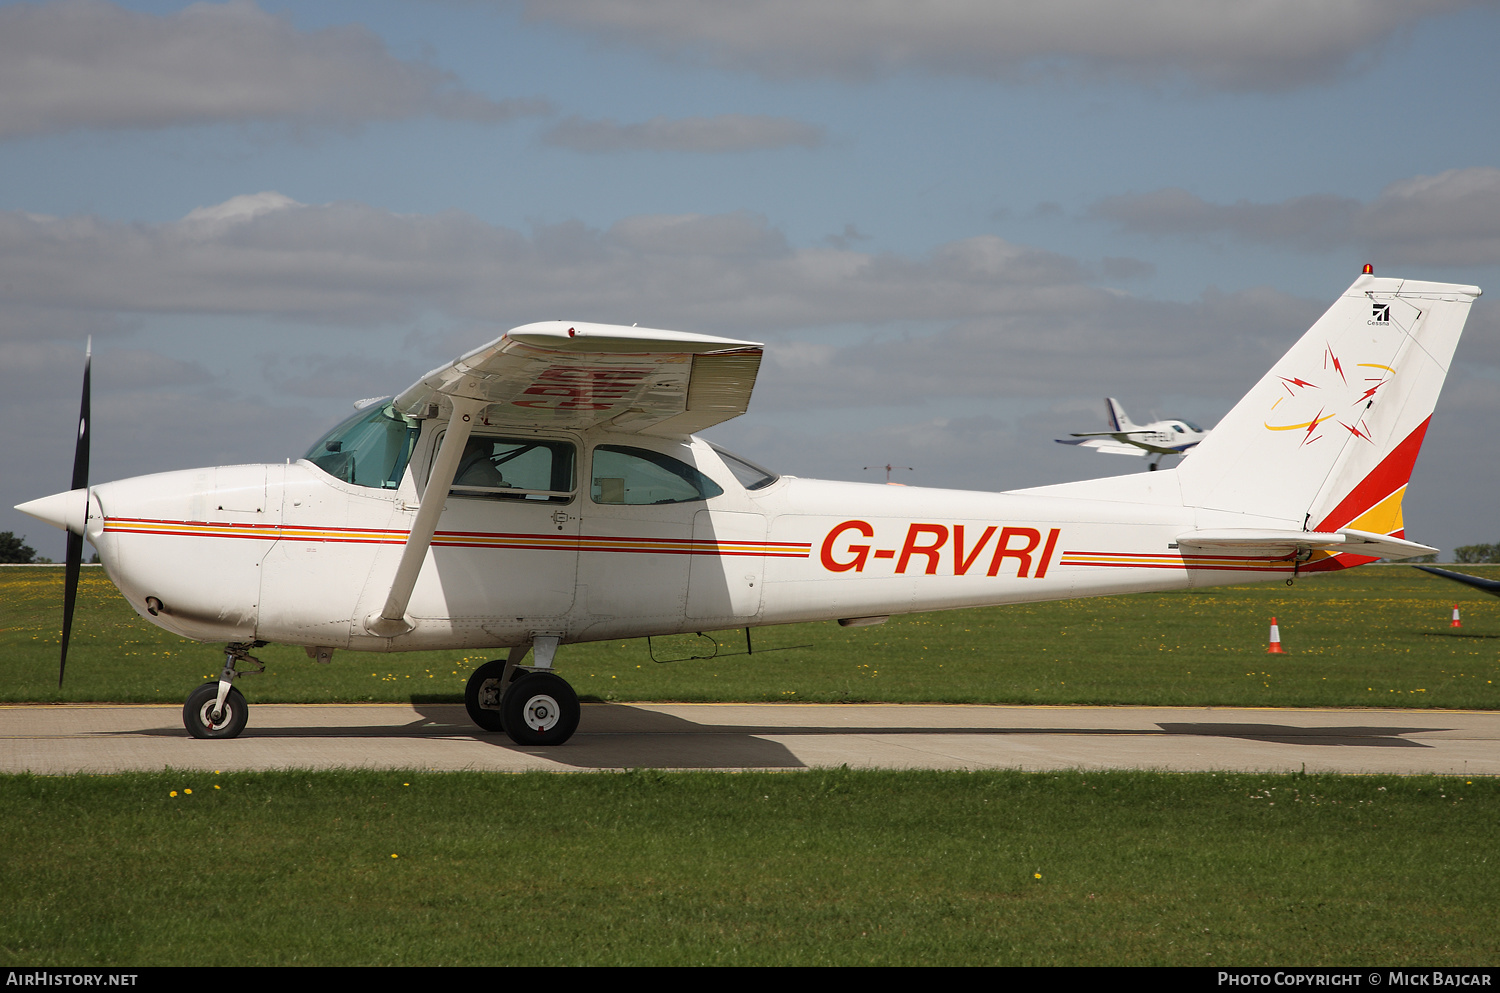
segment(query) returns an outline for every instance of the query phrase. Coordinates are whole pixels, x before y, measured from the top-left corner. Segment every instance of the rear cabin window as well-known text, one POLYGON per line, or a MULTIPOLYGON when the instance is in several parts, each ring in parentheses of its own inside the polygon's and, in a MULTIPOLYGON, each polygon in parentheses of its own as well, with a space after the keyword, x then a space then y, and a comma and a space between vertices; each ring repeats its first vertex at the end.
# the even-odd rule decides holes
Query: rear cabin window
POLYGON ((781 477, 766 469, 715 445, 711 445, 737 480, 748 490, 759 490, 774 483, 781 477))
POLYGON ((555 502, 568 502, 575 488, 575 447, 571 443, 539 439, 522 439, 477 435, 471 435, 467 441, 450 492, 463 495, 555 502))
POLYGON ((602 445, 595 448, 593 453, 591 499, 598 504, 633 505, 672 504, 706 500, 722 494, 723 489, 694 467, 672 457, 649 450, 623 446, 602 445))

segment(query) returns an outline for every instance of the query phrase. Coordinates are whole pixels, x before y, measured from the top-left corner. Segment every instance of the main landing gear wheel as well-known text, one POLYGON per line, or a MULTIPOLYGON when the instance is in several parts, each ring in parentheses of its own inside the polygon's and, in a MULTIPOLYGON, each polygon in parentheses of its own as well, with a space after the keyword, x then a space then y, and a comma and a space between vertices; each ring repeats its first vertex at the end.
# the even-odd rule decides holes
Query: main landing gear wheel
POLYGON ((218 698, 219 683, 213 682, 203 684, 190 693, 184 706, 183 715, 185 727, 193 737, 201 739, 225 739, 237 737, 247 724, 248 708, 244 696, 236 689, 231 687, 226 697, 222 712, 215 718, 213 711, 218 698))
POLYGON ((575 692, 566 681, 550 672, 531 672, 514 681, 507 690, 501 702, 504 730, 513 741, 521 745, 558 745, 568 740, 577 728, 582 712, 575 692))
POLYGON ((494 660, 481 665, 470 678, 466 686, 465 703, 469 718, 484 731, 495 732, 504 731, 501 703, 504 687, 502 681, 506 664, 505 660, 494 660))

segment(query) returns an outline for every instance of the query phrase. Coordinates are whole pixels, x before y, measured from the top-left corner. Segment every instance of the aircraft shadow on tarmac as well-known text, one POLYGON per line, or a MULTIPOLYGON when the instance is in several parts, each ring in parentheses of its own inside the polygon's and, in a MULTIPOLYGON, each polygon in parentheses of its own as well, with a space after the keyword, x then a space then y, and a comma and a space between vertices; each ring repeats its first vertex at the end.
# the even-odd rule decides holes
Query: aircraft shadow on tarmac
POLYGON ((1304 745, 1429 748, 1434 746, 1400 736, 1411 733, 1449 730, 1438 728, 1352 726, 1324 727, 1301 727, 1267 724, 1167 723, 1157 725, 1165 734, 1213 737, 1229 737, 1256 741, 1304 745))
MULTIPOLYGON (((1033 727, 812 726, 746 725, 703 723, 624 704, 587 704, 578 734, 563 747, 521 747, 502 733, 480 732, 470 723, 462 705, 414 702, 419 718, 406 724, 327 727, 247 727, 242 739, 315 738, 342 739, 473 739, 580 768, 670 767, 675 768, 803 768, 806 764, 781 744, 765 737, 844 735, 881 736, 991 736, 1154 737, 1175 736, 1240 739, 1267 743, 1325 746, 1427 748, 1434 747, 1403 736, 1414 733, 1442 731, 1447 728, 1361 725, 1312 727, 1272 724, 1222 723, 1163 723, 1135 728, 1033 727)), ((176 737, 185 735, 181 728, 160 728, 129 733, 176 737)))

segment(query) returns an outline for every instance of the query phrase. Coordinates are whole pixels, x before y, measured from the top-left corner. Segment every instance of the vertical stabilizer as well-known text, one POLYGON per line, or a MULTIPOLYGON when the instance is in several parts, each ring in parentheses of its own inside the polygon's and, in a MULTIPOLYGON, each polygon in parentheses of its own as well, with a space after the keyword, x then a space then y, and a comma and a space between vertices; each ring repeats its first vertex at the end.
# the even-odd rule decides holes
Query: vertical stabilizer
POLYGON ((1288 528, 1327 532, 1344 528, 1402 537, 1401 499, 1471 305, 1480 292, 1477 287, 1366 276, 1361 276, 1233 409, 1177 470, 1185 505, 1271 519, 1288 528))
POLYGON ((1135 427, 1116 398, 1105 398, 1106 418, 1111 430, 1117 432, 1127 431, 1135 427))

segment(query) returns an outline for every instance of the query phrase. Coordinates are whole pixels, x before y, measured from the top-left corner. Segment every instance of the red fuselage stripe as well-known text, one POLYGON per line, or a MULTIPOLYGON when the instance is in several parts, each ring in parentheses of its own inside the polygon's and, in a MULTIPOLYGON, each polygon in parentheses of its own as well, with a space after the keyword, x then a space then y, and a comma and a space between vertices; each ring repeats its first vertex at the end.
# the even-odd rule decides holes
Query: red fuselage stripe
MULTIPOLYGON (((733 540, 617 537, 459 531, 437 531, 432 542, 436 546, 526 550, 565 551, 630 552, 669 554, 808 558, 810 554, 810 543, 733 540)), ((105 532, 185 537, 251 539, 255 540, 379 544, 405 544, 408 532, 391 529, 177 521, 145 519, 111 518, 105 521, 105 532)))

